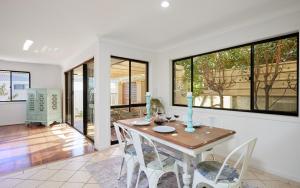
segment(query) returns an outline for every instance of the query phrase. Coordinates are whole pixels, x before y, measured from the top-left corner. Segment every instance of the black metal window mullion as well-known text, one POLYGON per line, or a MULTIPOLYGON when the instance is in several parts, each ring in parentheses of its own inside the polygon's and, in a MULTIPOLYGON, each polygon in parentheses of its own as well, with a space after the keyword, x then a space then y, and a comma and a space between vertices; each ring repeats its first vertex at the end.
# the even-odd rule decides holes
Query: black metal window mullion
POLYGON ((10 102, 12 102, 12 71, 10 71, 10 102))
POLYGON ((255 101, 256 100, 254 94, 254 86, 255 88, 254 81, 255 81, 254 74, 254 46, 252 43, 251 48, 250 56, 251 54, 250 67, 250 78, 249 76, 250 84, 250 111, 254 111, 254 107, 255 101))
POLYGON ((129 113, 131 110, 131 60, 129 60, 129 97, 128 101, 129 109, 129 113))

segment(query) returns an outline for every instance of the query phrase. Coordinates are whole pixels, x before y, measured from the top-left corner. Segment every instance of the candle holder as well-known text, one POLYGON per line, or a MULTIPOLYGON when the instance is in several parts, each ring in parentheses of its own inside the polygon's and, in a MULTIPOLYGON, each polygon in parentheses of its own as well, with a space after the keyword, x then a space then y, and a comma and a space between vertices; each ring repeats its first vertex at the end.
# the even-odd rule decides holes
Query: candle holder
POLYGON ((146 95, 146 106, 147 114, 145 118, 146 121, 150 122, 151 118, 151 96, 150 92, 147 92, 146 95))
POLYGON ((186 132, 190 132, 191 133, 195 131, 195 128, 193 128, 193 122, 192 117, 193 113, 192 106, 193 101, 193 97, 191 92, 188 92, 187 97, 188 110, 187 117, 187 127, 185 129, 186 132))

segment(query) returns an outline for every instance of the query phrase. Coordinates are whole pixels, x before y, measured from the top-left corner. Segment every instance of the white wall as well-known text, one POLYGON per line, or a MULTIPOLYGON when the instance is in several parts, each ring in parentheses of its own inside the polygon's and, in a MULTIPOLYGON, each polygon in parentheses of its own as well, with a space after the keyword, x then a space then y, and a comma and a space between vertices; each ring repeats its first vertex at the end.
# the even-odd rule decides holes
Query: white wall
MULTIPOLYGON (((56 65, 34 64, 32 63, 14 62, 0 60, 0 70, 8 70, 25 71, 29 71, 31 75, 31 88, 58 88, 62 89, 61 74, 61 67, 56 65)), ((26 119, 26 102, 0 102, 0 126, 4 125, 19 124, 24 123, 26 119)))
MULTIPOLYGON (((299 117, 292 117, 276 115, 259 114, 242 112, 202 109, 194 109, 195 119, 202 120, 205 124, 210 116, 216 118, 216 125, 222 127, 234 130, 237 132, 234 138, 228 144, 218 147, 218 152, 223 153, 228 151, 237 145, 249 138, 254 137, 258 137, 258 142, 253 155, 252 165, 256 167, 281 176, 300 181, 300 149, 299 145, 300 141, 300 121, 299 117)), ((171 113, 177 113, 184 115, 187 110, 183 107, 175 107, 171 106, 172 87, 171 76, 171 60, 178 58, 202 53, 233 46, 270 37, 272 37, 292 32, 299 31, 300 27, 300 12, 286 13, 273 18, 262 19, 240 25, 228 27, 223 30, 216 33, 211 33, 193 41, 183 43, 169 50, 165 51, 158 56, 158 60, 154 66, 153 74, 158 75, 150 81, 156 85, 153 89, 157 91, 157 96, 161 97, 168 110, 171 113)))

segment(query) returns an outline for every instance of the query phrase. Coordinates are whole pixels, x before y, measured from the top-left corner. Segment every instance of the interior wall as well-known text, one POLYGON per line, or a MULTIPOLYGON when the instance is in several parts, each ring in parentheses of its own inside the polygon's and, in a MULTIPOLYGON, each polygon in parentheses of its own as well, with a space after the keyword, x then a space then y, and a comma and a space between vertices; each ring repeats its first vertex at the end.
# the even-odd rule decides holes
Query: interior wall
MULTIPOLYGON (((216 148, 218 153, 225 155, 234 147, 252 137, 257 137, 258 141, 253 154, 252 165, 258 168, 293 180, 300 181, 300 170, 299 165, 300 153, 300 149, 299 145, 300 141, 300 121, 299 117, 294 117, 278 115, 272 115, 229 111, 204 109, 194 108, 194 118, 200 120, 204 123, 208 123, 208 117, 215 117, 216 121, 214 125, 234 130, 238 133, 227 143, 216 148)), ((179 58, 225 48, 280 35, 299 31, 300 27, 300 12, 287 13, 271 18, 265 19, 261 18, 255 22, 228 27, 215 33, 210 33, 192 41, 185 42, 171 49, 165 51, 159 54, 158 59, 154 67, 153 74, 160 75, 152 78, 151 82, 155 84, 154 90, 157 91, 157 96, 161 98, 167 109, 171 113, 177 113, 183 116, 187 113, 185 107, 176 107, 171 105, 172 87, 172 81, 171 60, 179 58)))
MULTIPOLYGON (((31 78, 31 88, 57 88, 62 89, 61 74, 61 67, 57 65, 34 64, 34 63, 13 62, 0 60, 0 70, 7 70, 26 71, 30 72, 31 78)), ((0 126, 7 125, 24 123, 26 120, 26 102, 0 102, 0 126)))

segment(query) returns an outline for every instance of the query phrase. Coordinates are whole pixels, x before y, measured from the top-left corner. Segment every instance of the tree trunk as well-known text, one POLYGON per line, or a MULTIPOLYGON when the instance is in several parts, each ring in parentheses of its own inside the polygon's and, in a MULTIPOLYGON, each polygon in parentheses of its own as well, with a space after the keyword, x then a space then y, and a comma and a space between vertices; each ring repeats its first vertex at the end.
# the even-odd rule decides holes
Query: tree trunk
POLYGON ((224 104, 223 94, 221 93, 219 93, 220 101, 220 108, 223 108, 224 104))
POLYGON ((270 92, 269 94, 270 90, 269 86, 266 86, 265 89, 265 110, 269 110, 270 102, 270 92))

